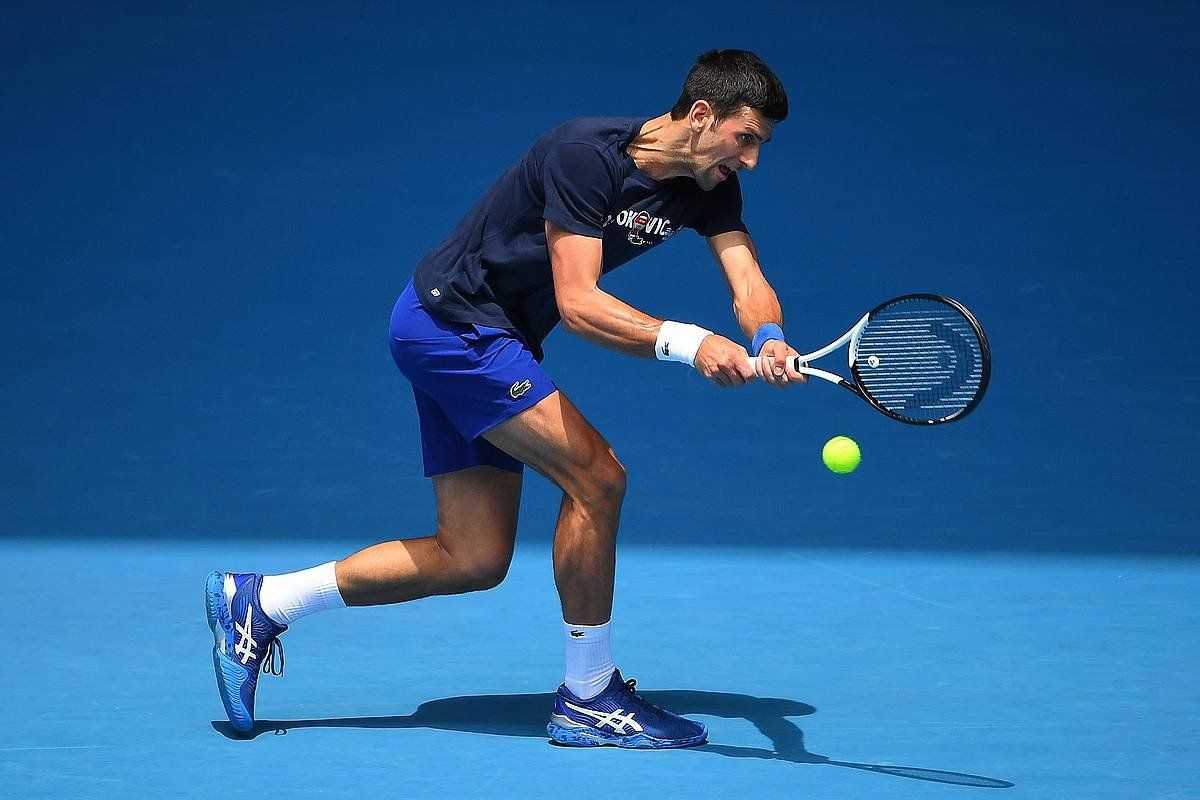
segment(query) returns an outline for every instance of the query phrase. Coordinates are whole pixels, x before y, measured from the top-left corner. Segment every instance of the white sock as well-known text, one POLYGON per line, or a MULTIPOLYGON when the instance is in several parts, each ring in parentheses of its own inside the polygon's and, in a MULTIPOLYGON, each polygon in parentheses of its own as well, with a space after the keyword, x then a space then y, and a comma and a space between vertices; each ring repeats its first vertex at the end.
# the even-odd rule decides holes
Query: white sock
POLYGON ((615 669, 611 653, 610 634, 610 622, 596 626, 574 625, 564 622, 564 631, 566 642, 566 674, 564 684, 573 694, 584 701, 596 696, 606 687, 615 669))
POLYGON ((279 624, 289 625, 307 615, 329 609, 346 607, 337 586, 335 572, 335 562, 328 563, 297 572, 276 576, 264 576, 260 591, 261 610, 279 624))

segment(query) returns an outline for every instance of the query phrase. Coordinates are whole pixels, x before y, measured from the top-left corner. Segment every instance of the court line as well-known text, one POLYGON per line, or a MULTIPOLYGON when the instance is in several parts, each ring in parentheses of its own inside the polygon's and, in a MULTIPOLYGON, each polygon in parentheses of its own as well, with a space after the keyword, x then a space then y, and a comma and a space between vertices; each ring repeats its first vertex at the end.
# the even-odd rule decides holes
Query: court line
POLYGON ((54 751, 96 749, 110 749, 118 746, 116 745, 81 745, 79 746, 42 746, 20 747, 0 747, 0 753, 11 752, 54 751))
POLYGON ((838 575, 855 581, 868 586, 896 594, 933 606, 974 616, 982 618, 986 618, 985 614, 949 605, 925 598, 908 592, 848 573, 804 556, 800 556, 801 560, 819 567, 838 575))
MULTIPOLYGON (((1056 721, 1000 722, 989 722, 941 723, 918 720, 886 720, 873 722, 869 725, 837 725, 825 728, 825 735, 835 732, 848 731, 870 731, 891 730, 906 731, 914 729, 943 732, 964 729, 1041 729, 1082 728, 1095 729, 1090 723, 1070 720, 1056 721)), ((1145 728, 1144 723, 1137 721, 1105 723, 1105 730, 1119 729, 1134 730, 1145 728)))

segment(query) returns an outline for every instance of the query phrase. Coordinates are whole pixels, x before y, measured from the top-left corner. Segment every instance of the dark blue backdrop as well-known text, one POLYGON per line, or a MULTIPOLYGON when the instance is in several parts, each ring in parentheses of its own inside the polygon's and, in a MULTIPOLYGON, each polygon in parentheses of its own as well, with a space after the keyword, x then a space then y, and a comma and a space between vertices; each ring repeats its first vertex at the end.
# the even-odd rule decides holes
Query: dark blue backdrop
MULTIPOLYGON (((1195 554, 1200 349, 1190 321, 1200 260, 1198 5, 1156 4, 767 3, 629 7, 526 2, 489 8, 373 3, 263 5, 48 4, 8 12, 0 29, 0 121, 5 187, 0 196, 0 328, 5 379, 0 402, 0 535, 7 537, 343 537, 358 543, 428 532, 432 494, 420 471, 411 399, 386 350, 386 318, 416 259, 444 235, 474 198, 546 127, 575 114, 656 114, 669 108, 695 55, 712 46, 746 47, 761 53, 789 86, 793 110, 745 184, 747 220, 788 315, 788 331, 799 348, 821 344, 877 301, 903 291, 940 290, 976 309, 991 337, 996 365, 990 395, 972 418, 938 430, 917 430, 891 423, 830 386, 719 392, 682 367, 628 359, 556 332, 547 343, 550 372, 610 439, 632 475, 623 532, 626 540, 1195 554), (852 477, 831 476, 818 461, 821 443, 840 432, 860 440, 866 460, 852 477)), ((606 287, 652 313, 735 331, 721 278, 700 238, 689 235, 615 273, 606 287)), ((530 476, 521 537, 547 538, 558 499, 552 487, 530 476)))

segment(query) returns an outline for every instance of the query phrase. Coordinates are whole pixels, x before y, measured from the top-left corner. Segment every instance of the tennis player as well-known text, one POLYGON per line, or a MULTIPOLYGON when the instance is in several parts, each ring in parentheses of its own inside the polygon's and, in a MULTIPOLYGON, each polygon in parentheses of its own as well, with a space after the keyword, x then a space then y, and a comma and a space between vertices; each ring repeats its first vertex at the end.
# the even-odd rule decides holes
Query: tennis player
POLYGON ((672 111, 657 117, 573 119, 543 135, 483 196, 445 239, 421 260, 390 316, 391 353, 414 391, 426 473, 435 489, 438 528, 433 536, 377 544, 339 561, 284 575, 215 572, 207 579, 206 596, 219 694, 235 730, 252 730, 257 676, 274 670, 278 635, 307 614, 333 608, 398 603, 428 596, 489 589, 504 580, 513 554, 524 464, 547 476, 564 492, 553 545, 554 575, 561 602, 567 666, 547 728, 552 739, 566 745, 665 748, 698 745, 708 737, 705 726, 644 701, 614 666, 610 645, 617 527, 626 486, 626 473, 605 439, 577 410, 542 367, 542 341, 560 320, 569 332, 622 353, 684 363, 720 387, 738 387, 757 377, 776 387, 804 381, 789 365, 778 296, 764 277, 743 219, 739 171, 756 167, 762 147, 788 112, 787 96, 777 76, 752 52, 718 49, 699 56, 672 111), (758 360, 752 364, 743 345, 688 322, 658 319, 603 291, 601 276, 665 241, 685 227, 705 236, 730 286, 736 318, 758 360))

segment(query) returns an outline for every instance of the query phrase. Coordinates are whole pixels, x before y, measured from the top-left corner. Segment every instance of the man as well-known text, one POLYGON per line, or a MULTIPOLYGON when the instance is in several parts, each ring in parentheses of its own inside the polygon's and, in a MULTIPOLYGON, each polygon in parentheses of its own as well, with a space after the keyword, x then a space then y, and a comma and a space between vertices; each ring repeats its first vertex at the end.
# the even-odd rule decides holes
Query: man
POLYGON ((426 473, 433 480, 438 514, 435 536, 376 544, 345 559, 284 576, 214 572, 205 588, 218 686, 234 729, 251 730, 258 671, 274 671, 276 638, 300 617, 328 608, 383 604, 492 588, 504 579, 513 553, 523 469, 527 463, 564 491, 553 544, 554 573, 563 611, 566 669, 547 731, 554 740, 567 745, 657 748, 692 746, 706 741, 706 727, 645 702, 614 667, 609 643, 618 520, 625 490, 625 472, 606 441, 557 388, 541 366, 542 340, 560 320, 570 332, 628 354, 684 362, 719 386, 740 386, 757 377, 776 387, 805 380, 788 365, 779 302, 763 275, 742 219, 738 171, 753 168, 775 125, 788 114, 786 93, 774 73, 752 52, 726 50, 704 53, 693 66, 672 112, 656 118, 574 119, 546 134, 489 190, 446 239, 421 261, 391 317, 391 351, 398 366, 414 387, 426 473), (601 275, 664 241, 683 226, 705 235, 729 283, 738 323, 752 343, 753 361, 743 346, 695 325, 657 319, 600 290, 601 275))

